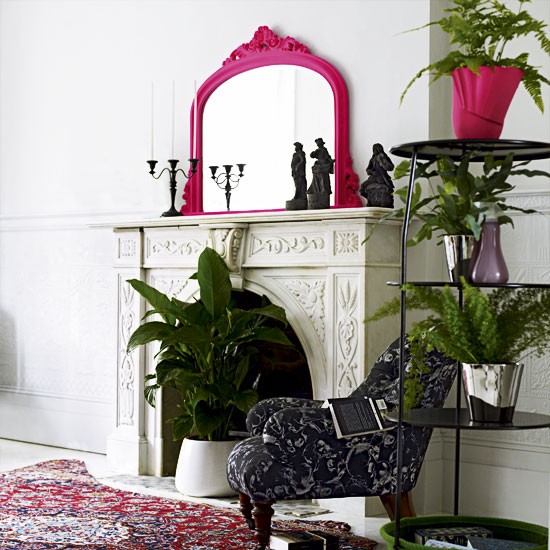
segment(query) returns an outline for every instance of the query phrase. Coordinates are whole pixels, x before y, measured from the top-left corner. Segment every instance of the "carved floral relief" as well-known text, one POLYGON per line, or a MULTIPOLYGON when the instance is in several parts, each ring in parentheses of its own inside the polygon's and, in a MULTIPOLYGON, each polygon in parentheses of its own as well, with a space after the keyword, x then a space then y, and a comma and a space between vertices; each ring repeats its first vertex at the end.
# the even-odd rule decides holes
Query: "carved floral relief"
POLYGON ((118 242, 118 259, 125 258, 131 258, 137 256, 137 243, 136 239, 128 239, 119 237, 118 242))
POLYGON ((309 318, 321 342, 324 343, 325 339, 325 296, 326 280, 309 280, 304 279, 300 280, 286 280, 282 282, 289 292, 302 306, 309 318))
POLYGON ((148 257, 165 255, 172 256, 194 256, 199 254, 204 247, 204 244, 194 239, 181 240, 167 239, 150 239, 148 242, 148 257))
POLYGON ((313 237, 302 236, 296 237, 270 237, 262 238, 255 235, 252 238, 251 255, 264 254, 284 254, 295 253, 300 254, 305 252, 318 251, 323 250, 325 246, 325 241, 321 236, 313 237))
POLYGON ((154 279, 153 286, 163 293, 170 297, 174 297, 178 299, 182 299, 181 296, 188 284, 188 279, 173 278, 163 277, 155 277, 154 279))
POLYGON ((357 378, 359 374, 357 359, 357 352, 359 332, 358 330, 359 322, 357 318, 358 300, 357 280, 345 277, 337 277, 335 280, 337 291, 336 317, 337 329, 336 333, 337 343, 336 355, 337 359, 336 386, 336 394, 340 397, 346 396, 361 383, 357 378))
POLYGON ((338 255, 356 254, 359 250, 359 236, 358 232, 354 231, 337 231, 335 234, 335 254, 338 255))
POLYGON ((136 351, 129 354, 125 351, 131 334, 137 327, 139 320, 136 315, 136 307, 139 308, 137 295, 126 281, 119 279, 119 357, 118 380, 119 389, 118 394, 119 398, 118 407, 118 422, 122 425, 134 425, 134 408, 135 376, 136 366, 135 361, 136 351))

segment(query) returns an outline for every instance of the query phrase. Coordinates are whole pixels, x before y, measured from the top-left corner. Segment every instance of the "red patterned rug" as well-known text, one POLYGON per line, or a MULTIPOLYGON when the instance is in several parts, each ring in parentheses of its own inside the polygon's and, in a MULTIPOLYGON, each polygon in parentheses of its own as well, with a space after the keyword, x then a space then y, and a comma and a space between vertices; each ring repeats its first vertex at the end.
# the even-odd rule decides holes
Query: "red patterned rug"
MULTIPOLYGON (((0 474, 0 548, 7 550, 85 549, 126 550, 152 549, 157 550, 188 549, 251 550, 256 547, 254 534, 247 527, 239 511, 231 509, 150 496, 111 488, 97 482, 88 472, 83 462, 74 460, 55 460, 0 474)), ((372 549, 377 544, 367 539, 351 535, 346 524, 327 521, 299 521, 273 521, 274 530, 317 529, 340 536, 340 550, 372 549)))

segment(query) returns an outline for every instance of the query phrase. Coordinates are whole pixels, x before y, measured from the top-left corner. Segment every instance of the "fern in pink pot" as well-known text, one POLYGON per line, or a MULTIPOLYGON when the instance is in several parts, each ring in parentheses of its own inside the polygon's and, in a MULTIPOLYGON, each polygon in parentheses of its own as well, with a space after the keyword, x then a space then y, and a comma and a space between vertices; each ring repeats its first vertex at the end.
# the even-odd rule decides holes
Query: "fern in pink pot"
POLYGON ((550 54, 550 40, 546 34, 547 24, 532 17, 525 9, 530 0, 517 0, 518 8, 514 11, 497 0, 453 0, 453 6, 444 10, 449 15, 420 28, 436 25, 448 34, 451 46, 456 48, 444 57, 420 70, 408 84, 401 97, 402 102, 411 85, 424 74, 429 74, 433 82, 444 76, 453 76, 453 128, 458 139, 498 139, 501 134, 505 117, 518 86, 521 81, 542 113, 544 109, 541 89, 543 84, 550 84, 550 80, 541 74, 538 69, 528 62, 529 53, 522 53, 514 57, 504 57, 505 47, 512 41, 529 36, 535 37, 544 53, 550 54))

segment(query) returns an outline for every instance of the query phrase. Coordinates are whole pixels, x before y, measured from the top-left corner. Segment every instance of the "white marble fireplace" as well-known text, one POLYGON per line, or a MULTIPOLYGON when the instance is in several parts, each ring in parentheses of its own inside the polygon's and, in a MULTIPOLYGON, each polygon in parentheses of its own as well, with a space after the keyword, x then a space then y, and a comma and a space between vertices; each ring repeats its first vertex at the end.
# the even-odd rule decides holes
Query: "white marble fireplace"
POLYGON ((368 367, 397 331, 390 320, 366 326, 364 319, 396 291, 385 284, 389 280, 398 280, 400 226, 395 222, 385 222, 378 227, 367 244, 361 244, 381 213, 367 208, 312 211, 189 216, 121 224, 115 228, 115 262, 118 290, 118 335, 116 428, 108 438, 107 451, 111 465, 126 473, 163 475, 165 443, 162 405, 152 409, 143 399, 144 374, 154 371, 154 363, 147 349, 141 348, 126 354, 127 339, 139 324, 145 308, 142 300, 127 283, 127 279, 139 278, 168 294, 188 301, 198 290, 195 282, 187 279, 196 269, 198 256, 205 246, 211 246, 221 254, 230 268, 234 287, 267 296, 271 301, 285 308, 289 321, 300 340, 308 362, 315 398, 346 395, 364 379, 368 367))

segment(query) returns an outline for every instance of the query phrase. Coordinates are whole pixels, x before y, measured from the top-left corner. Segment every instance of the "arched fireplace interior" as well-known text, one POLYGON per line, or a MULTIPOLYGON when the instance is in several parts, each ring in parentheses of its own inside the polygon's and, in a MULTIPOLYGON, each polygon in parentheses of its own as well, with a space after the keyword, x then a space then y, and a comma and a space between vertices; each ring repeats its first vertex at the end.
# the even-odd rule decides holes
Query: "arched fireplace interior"
MULTIPOLYGON (((260 399, 283 396, 292 397, 313 398, 311 376, 304 351, 296 333, 289 323, 284 330, 285 334, 294 345, 294 349, 284 346, 268 343, 261 343, 257 345, 259 352, 252 363, 250 375, 253 387, 257 390, 260 399)), ((239 308, 244 309, 260 308, 263 304, 262 297, 252 292, 245 290, 243 291, 233 291, 232 296, 239 308)))

